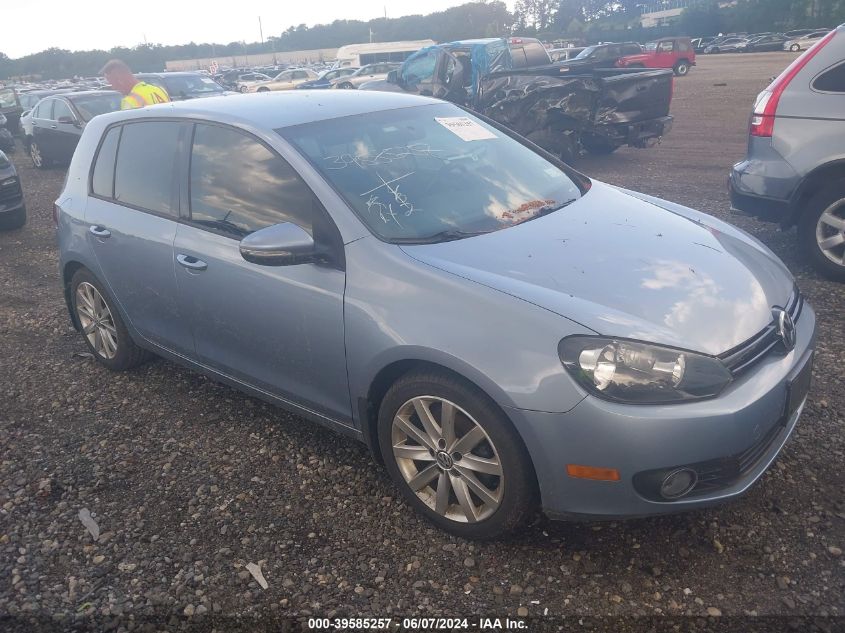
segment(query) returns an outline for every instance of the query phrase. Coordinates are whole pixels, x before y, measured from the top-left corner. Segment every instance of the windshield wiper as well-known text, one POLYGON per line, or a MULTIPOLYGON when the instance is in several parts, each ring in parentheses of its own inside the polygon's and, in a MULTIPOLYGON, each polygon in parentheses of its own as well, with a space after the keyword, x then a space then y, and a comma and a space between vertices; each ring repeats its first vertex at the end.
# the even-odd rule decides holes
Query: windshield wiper
POLYGON ((405 243, 420 244, 437 243, 457 240, 484 234, 491 231, 465 231, 453 229, 447 229, 428 236, 413 238, 394 238, 393 241, 397 243, 405 243))

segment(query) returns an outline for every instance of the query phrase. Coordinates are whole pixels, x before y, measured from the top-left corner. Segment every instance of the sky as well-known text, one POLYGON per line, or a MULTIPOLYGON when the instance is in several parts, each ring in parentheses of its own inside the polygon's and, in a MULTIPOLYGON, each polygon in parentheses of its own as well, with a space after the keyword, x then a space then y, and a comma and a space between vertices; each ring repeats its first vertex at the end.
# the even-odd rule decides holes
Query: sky
MULTIPOLYGON (((201 2, 194 0, 82 0, 72 3, 47 0, 47 3, 3 2, 2 20, 5 25, 22 25, 22 28, 3 28, 0 40, 0 51, 14 59, 52 47, 74 50, 107 49, 117 46, 132 46, 145 42, 169 45, 196 42, 228 43, 234 41, 259 41, 259 15, 262 21, 264 37, 280 34, 289 27, 304 23, 310 26, 339 19, 367 20, 383 16, 386 8, 388 17, 430 13, 461 4, 469 0, 314 0, 310 1, 250 0, 228 3, 212 0, 201 2)), ((507 0, 507 4, 512 10, 515 0, 507 0)))

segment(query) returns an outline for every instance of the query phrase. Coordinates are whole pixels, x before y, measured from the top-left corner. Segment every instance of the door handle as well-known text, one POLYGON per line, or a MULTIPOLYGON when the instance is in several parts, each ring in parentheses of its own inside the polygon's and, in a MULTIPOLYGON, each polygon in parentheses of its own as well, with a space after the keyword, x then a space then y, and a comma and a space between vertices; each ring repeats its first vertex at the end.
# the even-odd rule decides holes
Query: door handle
POLYGON ((207 267, 207 263, 192 256, 181 254, 177 254, 176 259, 179 264, 189 269, 199 271, 205 270, 207 267))
POLYGON ((89 232, 93 235, 99 238, 107 238, 111 236, 111 232, 107 229, 99 225, 93 225, 89 227, 89 232))

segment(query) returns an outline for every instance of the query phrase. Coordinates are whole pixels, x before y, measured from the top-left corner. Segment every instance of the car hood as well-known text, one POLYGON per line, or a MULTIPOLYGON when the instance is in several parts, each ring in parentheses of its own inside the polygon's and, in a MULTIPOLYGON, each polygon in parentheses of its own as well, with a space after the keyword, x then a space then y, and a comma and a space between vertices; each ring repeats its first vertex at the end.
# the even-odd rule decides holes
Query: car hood
POLYGON ((543 307, 603 335, 643 340, 718 355, 752 337, 772 321, 772 306, 785 306, 794 288, 794 281, 783 263, 759 241, 730 225, 711 216, 664 201, 594 182, 588 194, 561 210, 514 227, 471 238, 436 244, 402 245, 402 249, 416 260, 543 307))

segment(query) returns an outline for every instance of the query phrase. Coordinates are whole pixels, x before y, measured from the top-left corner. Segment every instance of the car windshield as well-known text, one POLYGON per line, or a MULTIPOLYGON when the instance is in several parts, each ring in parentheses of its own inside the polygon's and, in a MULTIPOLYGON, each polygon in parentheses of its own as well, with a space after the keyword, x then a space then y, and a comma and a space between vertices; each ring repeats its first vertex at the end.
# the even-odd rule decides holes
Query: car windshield
POLYGON ((581 59, 589 57, 597 50, 598 46, 591 46, 586 48, 577 55, 574 59, 581 59))
POLYGON ((429 242, 444 241, 503 229, 557 210, 581 196, 582 191, 564 170, 509 136, 453 105, 437 104, 363 114, 279 129, 278 133, 295 145, 344 198, 371 231, 383 239, 395 242, 429 242))
POLYGON ((71 99, 72 103, 76 108, 85 122, 89 121, 96 116, 102 114, 119 110, 120 109, 121 97, 117 92, 112 94, 105 94, 85 96, 78 96, 71 99))
POLYGON ((164 77, 163 81, 168 94, 175 96, 205 95, 224 92, 223 88, 210 78, 199 75, 184 75, 180 76, 164 77))

